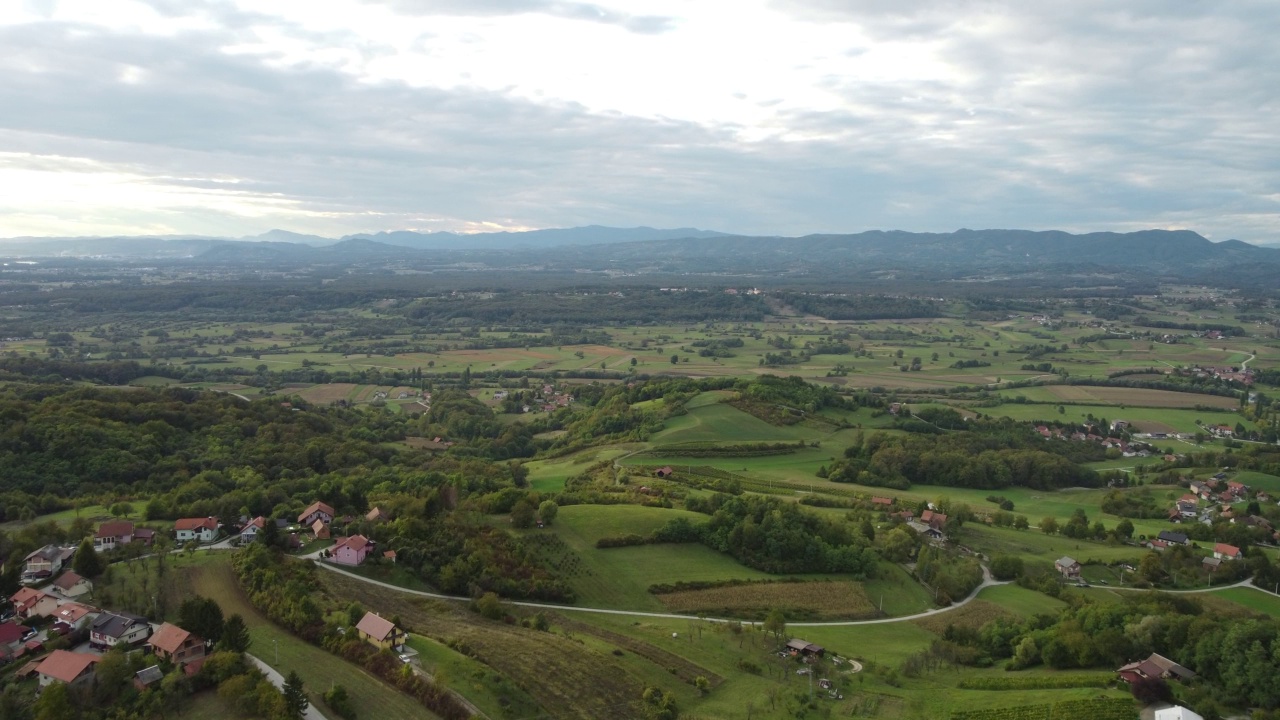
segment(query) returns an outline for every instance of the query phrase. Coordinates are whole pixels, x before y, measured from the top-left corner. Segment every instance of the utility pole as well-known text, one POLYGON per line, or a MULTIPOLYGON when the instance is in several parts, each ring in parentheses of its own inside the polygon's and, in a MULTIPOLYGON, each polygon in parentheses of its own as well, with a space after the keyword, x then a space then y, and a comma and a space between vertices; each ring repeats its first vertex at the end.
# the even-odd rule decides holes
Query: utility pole
POLYGON ((279 667, 278 650, 278 639, 273 639, 274 652, 275 660, 275 665, 279 667))

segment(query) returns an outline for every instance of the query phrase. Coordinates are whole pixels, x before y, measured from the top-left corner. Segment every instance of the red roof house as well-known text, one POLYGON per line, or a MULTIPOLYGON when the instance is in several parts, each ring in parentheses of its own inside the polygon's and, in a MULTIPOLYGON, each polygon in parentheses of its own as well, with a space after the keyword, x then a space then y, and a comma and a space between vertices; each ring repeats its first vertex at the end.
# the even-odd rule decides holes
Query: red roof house
POLYGON ((340 540, 331 550, 331 560, 336 563, 355 566, 362 564, 374 547, 375 543, 362 535, 355 535, 340 540))

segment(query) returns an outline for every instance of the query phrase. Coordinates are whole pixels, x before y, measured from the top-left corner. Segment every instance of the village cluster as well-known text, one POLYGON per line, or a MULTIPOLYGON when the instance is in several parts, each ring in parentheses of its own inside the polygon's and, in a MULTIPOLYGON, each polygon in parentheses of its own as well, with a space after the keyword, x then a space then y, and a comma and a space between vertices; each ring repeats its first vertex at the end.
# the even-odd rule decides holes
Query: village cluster
MULTIPOLYGON (((37 677, 41 690, 54 682, 75 685, 90 683, 103 653, 119 646, 153 655, 156 663, 137 673, 133 681, 140 690, 163 678, 162 662, 194 675, 212 649, 212 643, 172 623, 155 623, 133 613, 97 607, 88 601, 94 590, 94 582, 70 569, 78 547, 47 545, 26 556, 19 590, 8 598, 11 607, 0 614, 0 666, 31 656, 37 658, 20 669, 19 678, 37 677), (48 650, 45 646, 60 638, 70 638, 71 648, 48 650)), ((179 545, 195 544, 214 549, 228 549, 261 539, 269 522, 283 543, 294 548, 302 547, 304 540, 335 540, 334 544, 318 552, 317 557, 336 564, 357 567, 373 557, 394 563, 396 555, 391 549, 379 553, 375 542, 361 534, 331 538, 334 508, 317 500, 299 515, 296 522, 258 517, 226 527, 215 518, 184 518, 174 522, 173 539, 179 545)), ((158 531, 118 520, 100 523, 91 541, 95 551, 101 553, 136 544, 152 546, 158 531)), ((353 628, 358 637, 381 649, 389 648, 405 654, 406 633, 375 613, 367 613, 353 628)), ((380 508, 374 507, 362 519, 373 524, 389 519, 380 508)), ((349 525, 358 518, 346 517, 339 519, 349 525)))

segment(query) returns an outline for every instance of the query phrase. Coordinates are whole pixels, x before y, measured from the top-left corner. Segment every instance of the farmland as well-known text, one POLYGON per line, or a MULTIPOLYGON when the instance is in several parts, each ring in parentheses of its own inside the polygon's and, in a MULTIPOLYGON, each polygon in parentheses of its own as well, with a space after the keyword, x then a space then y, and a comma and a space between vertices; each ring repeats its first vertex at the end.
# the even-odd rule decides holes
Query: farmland
POLYGON ((681 591, 661 594, 657 598, 669 611, 704 616, 729 616, 763 620, 770 610, 781 609, 789 618, 822 620, 867 618, 876 615, 876 609, 861 584, 848 581, 816 581, 812 582, 777 582, 681 591))

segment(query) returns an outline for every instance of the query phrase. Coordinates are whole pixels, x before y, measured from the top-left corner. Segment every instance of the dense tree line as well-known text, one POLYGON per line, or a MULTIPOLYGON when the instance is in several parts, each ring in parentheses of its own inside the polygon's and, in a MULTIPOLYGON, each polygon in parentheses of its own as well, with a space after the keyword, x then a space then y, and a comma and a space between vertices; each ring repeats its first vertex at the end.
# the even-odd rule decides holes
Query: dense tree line
MULTIPOLYGON (((863 536, 853 533, 846 524, 827 520, 794 504, 763 497, 716 494, 706 498, 691 497, 686 500, 687 509, 712 515, 705 525, 689 528, 701 542, 716 550, 730 554, 745 565, 774 574, 807 573, 850 573, 866 577, 872 575, 878 558, 863 536)), ((664 530, 674 540, 677 536, 671 527, 664 530)))

